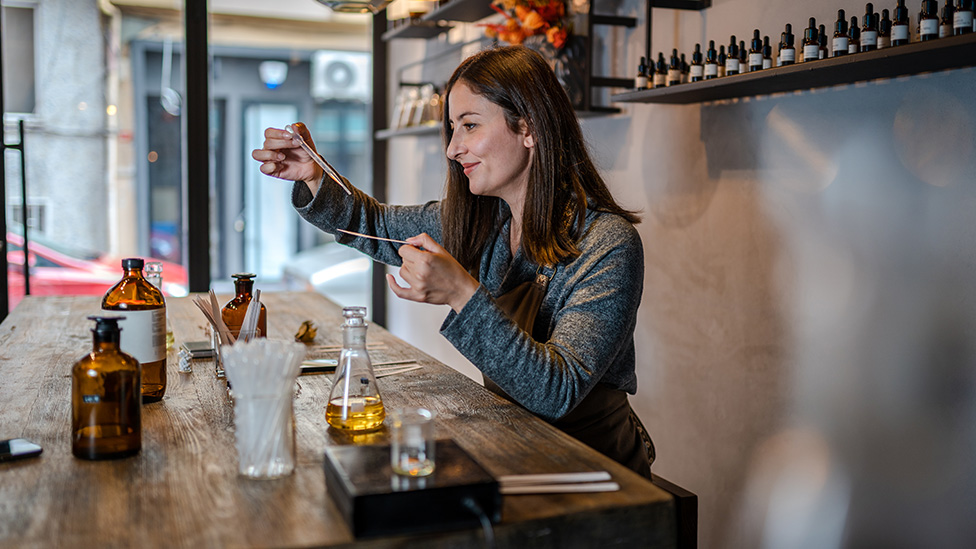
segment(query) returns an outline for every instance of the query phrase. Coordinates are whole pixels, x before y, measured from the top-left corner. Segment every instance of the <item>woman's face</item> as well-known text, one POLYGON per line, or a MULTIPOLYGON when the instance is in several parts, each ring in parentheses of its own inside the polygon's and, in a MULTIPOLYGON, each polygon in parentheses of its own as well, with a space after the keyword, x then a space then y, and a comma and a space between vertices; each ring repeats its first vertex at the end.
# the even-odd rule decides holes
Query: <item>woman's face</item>
POLYGON ((476 94, 462 81, 454 86, 449 97, 449 120, 453 129, 453 134, 447 149, 447 157, 461 164, 468 179, 470 191, 476 195, 491 196, 503 199, 512 207, 521 207, 527 189, 529 165, 533 153, 534 141, 523 122, 518 133, 512 131, 507 124, 502 108, 483 97, 476 94))

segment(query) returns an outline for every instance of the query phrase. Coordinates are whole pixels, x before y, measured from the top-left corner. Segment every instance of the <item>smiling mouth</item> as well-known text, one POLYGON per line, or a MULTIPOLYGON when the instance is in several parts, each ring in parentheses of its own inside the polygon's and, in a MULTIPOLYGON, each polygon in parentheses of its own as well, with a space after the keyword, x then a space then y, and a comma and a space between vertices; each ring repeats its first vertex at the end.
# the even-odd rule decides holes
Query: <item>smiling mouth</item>
POLYGON ((466 163, 462 164, 463 170, 465 174, 465 175, 469 175, 471 171, 481 163, 476 162, 474 163, 466 163))

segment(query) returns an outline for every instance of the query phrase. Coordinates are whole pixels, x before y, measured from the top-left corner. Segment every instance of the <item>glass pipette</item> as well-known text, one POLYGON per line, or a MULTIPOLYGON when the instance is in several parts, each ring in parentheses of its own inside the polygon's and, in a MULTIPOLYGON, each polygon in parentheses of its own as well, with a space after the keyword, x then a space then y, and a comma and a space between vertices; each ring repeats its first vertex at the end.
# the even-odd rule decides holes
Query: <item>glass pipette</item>
POLYGON ((292 125, 286 125, 284 129, 296 140, 304 151, 324 170, 326 174, 338 184, 347 194, 351 195, 351 192, 343 182, 338 172, 310 147, 299 133, 294 129, 292 125))

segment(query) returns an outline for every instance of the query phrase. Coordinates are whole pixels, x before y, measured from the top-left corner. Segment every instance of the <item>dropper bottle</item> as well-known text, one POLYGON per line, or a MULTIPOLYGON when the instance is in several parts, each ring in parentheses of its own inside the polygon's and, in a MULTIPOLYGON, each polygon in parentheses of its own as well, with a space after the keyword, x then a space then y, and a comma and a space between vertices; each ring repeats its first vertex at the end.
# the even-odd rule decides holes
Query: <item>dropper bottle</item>
POLYGON ((889 17, 889 9, 882 9, 881 19, 879 23, 878 42, 878 49, 888 48, 891 44, 891 31, 892 23, 889 17))
POLYGON ((849 39, 848 32, 848 26, 844 9, 838 9, 838 18, 835 24, 835 31, 832 40, 832 57, 836 57, 848 54, 849 39))
POLYGON ((850 21, 849 30, 849 41, 848 52, 849 54, 858 53, 860 50, 860 30, 856 16, 852 16, 850 21))
POLYGON ((772 68, 772 56, 771 49, 770 40, 768 35, 763 37, 762 57, 763 55, 762 66, 763 69, 767 69, 772 68))
POLYGON ((781 37, 781 44, 778 59, 779 66, 793 65, 796 60, 796 53, 794 45, 794 36, 791 24, 785 24, 785 30, 781 37))
POLYGON ((818 52, 818 59, 824 59, 828 57, 827 38, 827 33, 826 28, 824 24, 819 25, 818 39, 818 43, 819 47, 818 52))
POLYGON ((635 89, 640 90, 648 88, 648 77, 647 72, 646 57, 642 56, 639 64, 637 74, 635 77, 635 89))
POLYGON ((919 23, 919 32, 921 41, 927 41, 939 38, 938 3, 934 0, 923 0, 919 23))
POLYGON ((668 87, 680 84, 681 82, 681 67, 677 49, 673 49, 669 61, 667 73, 667 85, 668 87))
POLYGON ((740 40, 738 52, 739 56, 739 69, 740 73, 744 73, 749 72, 748 57, 748 50, 744 40, 740 40))
POLYGON ((704 79, 704 70, 703 57, 700 43, 696 43, 694 51, 692 55, 692 62, 689 68, 689 76, 690 82, 697 82, 704 79))
POLYGON ((878 28, 877 15, 874 11, 872 3, 867 3, 865 9, 865 13, 863 21, 863 26, 860 37, 860 52, 875 51, 877 48, 878 28))
POLYGON ((739 74, 739 68, 738 47, 735 35, 731 35, 731 37, 725 64, 725 75, 728 76, 739 74))
POLYGON ((939 32, 939 37, 944 38, 953 35, 953 22, 955 7, 954 9, 953 0, 945 0, 941 13, 939 32))
POLYGON ((719 49, 718 60, 718 76, 722 77, 726 76, 727 54, 726 56, 724 45, 720 45, 719 49))
POLYGON ((815 18, 811 17, 809 20, 809 26, 804 30, 803 47, 803 62, 807 62, 819 59, 819 53, 820 49, 818 35, 818 30, 815 18))
POLYGON ((718 56, 715 47, 714 39, 709 41, 709 46, 706 52, 704 71, 704 79, 707 80, 713 79, 718 77, 718 56))
POLYGON ((681 83, 687 83, 689 80, 689 76, 690 68, 686 60, 685 54, 681 52, 680 56, 681 76, 681 83))
POLYGON ((953 18, 953 31, 954 35, 968 34, 974 30, 973 18, 974 20, 973 0, 956 0, 956 7, 953 18))
POLYGON ((891 46, 897 46, 904 45, 910 43, 910 26, 909 13, 904 0, 897 0, 897 5, 894 11, 894 16, 891 34, 891 46))
POLYGON ((656 69, 653 80, 654 88, 662 88, 667 86, 667 80, 668 66, 663 56, 663 52, 659 52, 658 59, 656 65, 656 69))
POLYGON ((762 70, 763 66, 763 47, 759 29, 754 29, 753 37, 751 43, 748 60, 749 68, 750 72, 755 71, 762 70))

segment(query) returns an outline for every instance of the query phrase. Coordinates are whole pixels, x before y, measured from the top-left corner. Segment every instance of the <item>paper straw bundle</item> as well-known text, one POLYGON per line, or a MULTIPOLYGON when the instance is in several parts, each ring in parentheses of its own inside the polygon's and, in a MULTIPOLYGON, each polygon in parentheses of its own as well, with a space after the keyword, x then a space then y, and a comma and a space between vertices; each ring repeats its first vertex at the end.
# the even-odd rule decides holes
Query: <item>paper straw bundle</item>
POLYGON ((215 332, 219 334, 222 342, 228 343, 233 343, 235 339, 226 325, 222 320, 221 309, 217 301, 214 291, 211 289, 209 292, 209 298, 205 298, 201 296, 194 296, 192 301, 205 316, 215 332))
POLYGON ((239 473, 254 478, 276 478, 290 474, 294 467, 294 436, 292 420, 292 406, 295 383, 306 351, 301 343, 257 338, 248 342, 240 341, 233 345, 222 347, 225 373, 233 388, 235 412, 236 443, 239 460, 239 473))

